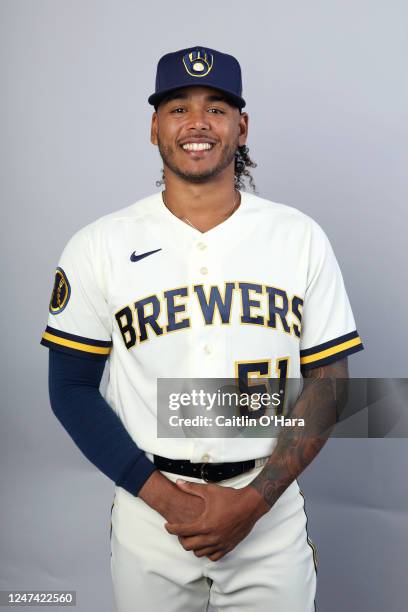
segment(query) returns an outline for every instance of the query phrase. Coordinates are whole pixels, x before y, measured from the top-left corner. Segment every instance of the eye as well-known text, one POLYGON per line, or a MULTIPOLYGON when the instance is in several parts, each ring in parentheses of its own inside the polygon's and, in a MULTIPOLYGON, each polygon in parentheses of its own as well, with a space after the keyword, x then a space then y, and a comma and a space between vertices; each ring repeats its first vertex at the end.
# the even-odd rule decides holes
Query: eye
MULTIPOLYGON (((219 114, 225 114, 225 111, 221 109, 213 107, 212 107, 208 109, 211 113, 213 110, 215 114, 221 113, 219 114)), ((176 114, 180 114, 179 111, 184 112, 185 110, 185 108, 181 107, 177 107, 173 109, 169 112, 176 114)))

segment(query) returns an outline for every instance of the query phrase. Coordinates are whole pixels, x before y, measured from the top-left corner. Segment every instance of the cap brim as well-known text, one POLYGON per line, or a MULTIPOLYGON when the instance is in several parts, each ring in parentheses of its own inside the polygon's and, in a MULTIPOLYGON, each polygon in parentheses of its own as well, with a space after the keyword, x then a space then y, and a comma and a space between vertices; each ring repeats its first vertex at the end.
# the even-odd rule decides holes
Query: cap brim
MULTIPOLYGON (((195 84, 186 84, 184 83, 179 85, 150 95, 147 102, 157 108, 158 105, 166 95, 178 89, 196 86, 195 84)), ((227 95, 229 99, 230 98, 234 105, 242 109, 246 104, 245 100, 227 89, 222 88, 214 86, 211 84, 204 83, 203 85, 220 91, 227 95)))

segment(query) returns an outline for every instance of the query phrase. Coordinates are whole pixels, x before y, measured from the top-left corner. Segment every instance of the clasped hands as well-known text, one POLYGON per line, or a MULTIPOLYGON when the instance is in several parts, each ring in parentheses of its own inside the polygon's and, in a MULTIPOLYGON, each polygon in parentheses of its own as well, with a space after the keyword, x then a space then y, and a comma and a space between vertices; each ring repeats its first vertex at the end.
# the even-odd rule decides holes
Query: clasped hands
POLYGON ((185 511, 172 517, 166 517, 165 527, 168 533, 178 536, 179 541, 185 550, 192 551, 198 557, 207 556, 211 561, 216 561, 235 548, 239 542, 245 538, 252 529, 257 520, 270 509, 268 505, 257 491, 249 486, 239 489, 221 486, 213 483, 204 484, 179 480, 175 481, 178 489, 188 495, 196 497, 189 500, 183 494, 182 499, 189 502, 185 511))

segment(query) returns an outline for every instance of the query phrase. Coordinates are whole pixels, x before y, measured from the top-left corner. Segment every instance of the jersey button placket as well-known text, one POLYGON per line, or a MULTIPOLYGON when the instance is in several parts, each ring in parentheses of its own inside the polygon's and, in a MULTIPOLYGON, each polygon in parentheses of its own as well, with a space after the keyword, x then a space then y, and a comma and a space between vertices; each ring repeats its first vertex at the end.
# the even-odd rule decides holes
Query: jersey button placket
MULTIPOLYGON (((206 342, 207 328, 204 322, 202 312, 196 295, 195 303, 197 314, 192 332, 192 341, 191 350, 192 366, 196 376, 211 375, 210 364, 207 360, 211 352, 210 345, 206 342), (202 358, 206 358, 204 363, 202 358)), ((211 267, 211 255, 208 243, 203 237, 199 237, 196 241, 192 250, 189 268, 191 286, 204 284, 206 290, 211 267)))
MULTIPOLYGON (((193 335, 192 356, 194 363, 195 377, 200 378, 215 378, 217 374, 217 348, 216 333, 217 325, 206 325, 200 306, 198 306, 198 314, 193 335)), ((218 263, 213 249, 209 243, 204 237, 200 237, 196 243, 191 255, 190 268, 190 278, 192 285, 203 285, 206 296, 209 295, 210 288, 215 282, 218 270, 218 263)), ((214 443, 208 438, 194 440, 193 461, 204 463, 212 462, 217 454, 214 450, 214 443)), ((212 385, 200 387, 207 391, 212 390, 212 385)), ((199 304, 197 296, 194 303, 199 304)))
POLYGON ((209 271, 208 268, 207 258, 206 255, 208 250, 208 246, 204 240, 201 240, 196 243, 197 255, 197 260, 202 264, 199 268, 200 275, 207 276, 209 271))

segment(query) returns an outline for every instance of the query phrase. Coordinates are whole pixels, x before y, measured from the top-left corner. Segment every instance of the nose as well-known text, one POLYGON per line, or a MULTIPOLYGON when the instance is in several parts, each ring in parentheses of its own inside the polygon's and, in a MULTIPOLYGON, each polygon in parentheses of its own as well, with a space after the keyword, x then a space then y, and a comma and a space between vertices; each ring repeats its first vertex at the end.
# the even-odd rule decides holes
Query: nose
POLYGON ((189 126, 194 129, 209 129, 210 127, 209 116, 203 108, 197 108, 195 109, 191 109, 189 113, 189 126))

